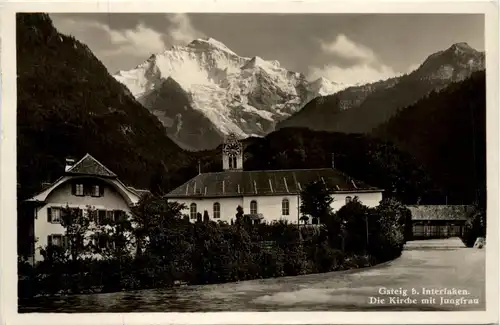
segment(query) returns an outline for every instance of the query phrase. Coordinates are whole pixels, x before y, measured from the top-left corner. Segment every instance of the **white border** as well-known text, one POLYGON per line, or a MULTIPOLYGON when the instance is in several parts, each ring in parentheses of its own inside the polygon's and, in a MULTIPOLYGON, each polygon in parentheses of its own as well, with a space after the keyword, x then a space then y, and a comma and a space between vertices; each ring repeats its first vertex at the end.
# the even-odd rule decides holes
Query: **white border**
POLYGON ((1 13, 2 68, 1 151, 0 231, 1 285, 0 289, 1 297, 0 314, 7 324, 148 324, 170 324, 174 323, 193 324, 328 324, 336 323, 351 324, 423 324, 427 323, 460 324, 475 324, 498 323, 499 290, 498 271, 499 223, 498 184, 499 113, 498 6, 493 2, 448 0, 439 2, 424 0, 418 2, 388 1, 337 1, 329 0, 313 1, 273 0, 257 1, 244 0, 222 1, 217 0, 199 1, 186 0, 178 1, 131 1, 127 2, 90 0, 71 3, 62 1, 46 2, 41 1, 4 3, 1 13), (487 215, 488 219, 486 259, 486 312, 265 312, 227 313, 182 313, 78 314, 17 314, 17 264, 16 239, 16 60, 15 45, 15 12, 42 12, 223 12, 342 13, 485 13, 485 39, 487 82, 487 186, 488 192, 487 215))

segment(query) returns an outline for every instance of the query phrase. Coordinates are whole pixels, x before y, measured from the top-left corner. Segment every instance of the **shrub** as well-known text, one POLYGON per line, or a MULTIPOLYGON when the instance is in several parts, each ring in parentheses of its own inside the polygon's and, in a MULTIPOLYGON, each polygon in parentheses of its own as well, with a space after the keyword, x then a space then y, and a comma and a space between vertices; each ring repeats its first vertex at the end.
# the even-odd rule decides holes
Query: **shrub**
POLYGON ((478 237, 486 237, 486 213, 482 210, 477 209, 472 212, 465 224, 463 233, 462 234, 461 239, 467 247, 473 247, 475 242, 478 237))
POLYGON ((80 258, 73 260, 70 253, 59 247, 48 246, 41 252, 46 259, 33 268, 20 262, 20 275, 24 273, 24 279, 19 285, 20 296, 32 296, 37 292, 43 294, 101 292, 168 287, 178 283, 199 284, 218 283, 288 275, 292 276, 316 272, 326 272, 350 268, 364 267, 396 256, 400 253, 403 241, 400 221, 402 213, 396 202, 386 201, 378 209, 369 209, 356 200, 348 204, 337 213, 323 216, 323 226, 296 226, 283 221, 253 225, 246 221, 241 207, 237 207, 236 222, 232 224, 204 220, 192 223, 184 218, 182 211, 185 207, 174 202, 167 202, 161 199, 150 198, 141 201, 140 206, 133 209, 132 220, 136 225, 132 232, 142 247, 135 256, 111 249, 101 260, 80 258), (366 220, 368 220, 369 243, 366 234, 366 220), (344 238, 345 246, 340 245, 339 238, 344 238))

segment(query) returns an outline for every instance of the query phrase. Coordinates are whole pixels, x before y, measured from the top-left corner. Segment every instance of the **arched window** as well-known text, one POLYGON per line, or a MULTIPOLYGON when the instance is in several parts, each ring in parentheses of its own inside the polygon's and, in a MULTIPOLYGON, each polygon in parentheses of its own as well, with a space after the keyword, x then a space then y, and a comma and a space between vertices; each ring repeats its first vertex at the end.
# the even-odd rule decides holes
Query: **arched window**
POLYGON ((289 200, 285 198, 285 199, 282 200, 282 215, 286 215, 286 216, 290 215, 290 209, 289 200))
POLYGON ((351 196, 347 196, 345 200, 346 205, 347 204, 351 202, 352 202, 352 197, 351 196))
POLYGON ((229 169, 236 169, 237 167, 237 157, 233 155, 232 155, 228 157, 229 163, 229 169))
POLYGON ((197 219, 197 207, 196 203, 192 203, 190 206, 190 219, 197 219))
POLYGON ((254 200, 253 199, 250 203, 250 214, 257 214, 258 212, 257 206, 257 202, 254 200))
POLYGON ((213 205, 213 217, 214 219, 219 218, 220 218, 220 203, 216 202, 213 205))

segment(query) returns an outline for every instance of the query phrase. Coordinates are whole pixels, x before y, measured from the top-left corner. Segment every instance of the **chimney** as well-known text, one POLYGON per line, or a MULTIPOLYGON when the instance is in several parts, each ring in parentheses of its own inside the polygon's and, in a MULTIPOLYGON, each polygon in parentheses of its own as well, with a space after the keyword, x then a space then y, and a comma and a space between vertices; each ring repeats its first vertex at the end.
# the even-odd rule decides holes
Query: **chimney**
POLYGON ((73 166, 75 162, 75 160, 71 158, 66 158, 66 163, 65 170, 66 172, 73 167, 73 166))

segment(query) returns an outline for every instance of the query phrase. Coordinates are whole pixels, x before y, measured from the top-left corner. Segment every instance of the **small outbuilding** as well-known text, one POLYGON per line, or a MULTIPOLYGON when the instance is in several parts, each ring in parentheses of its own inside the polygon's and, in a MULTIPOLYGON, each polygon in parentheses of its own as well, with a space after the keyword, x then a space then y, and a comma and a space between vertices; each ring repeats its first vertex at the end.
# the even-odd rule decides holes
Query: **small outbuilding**
POLYGON ((465 223, 473 211, 473 207, 469 205, 413 205, 406 207, 411 211, 412 217, 412 229, 413 239, 438 238, 442 238, 457 237, 462 235, 465 223))

